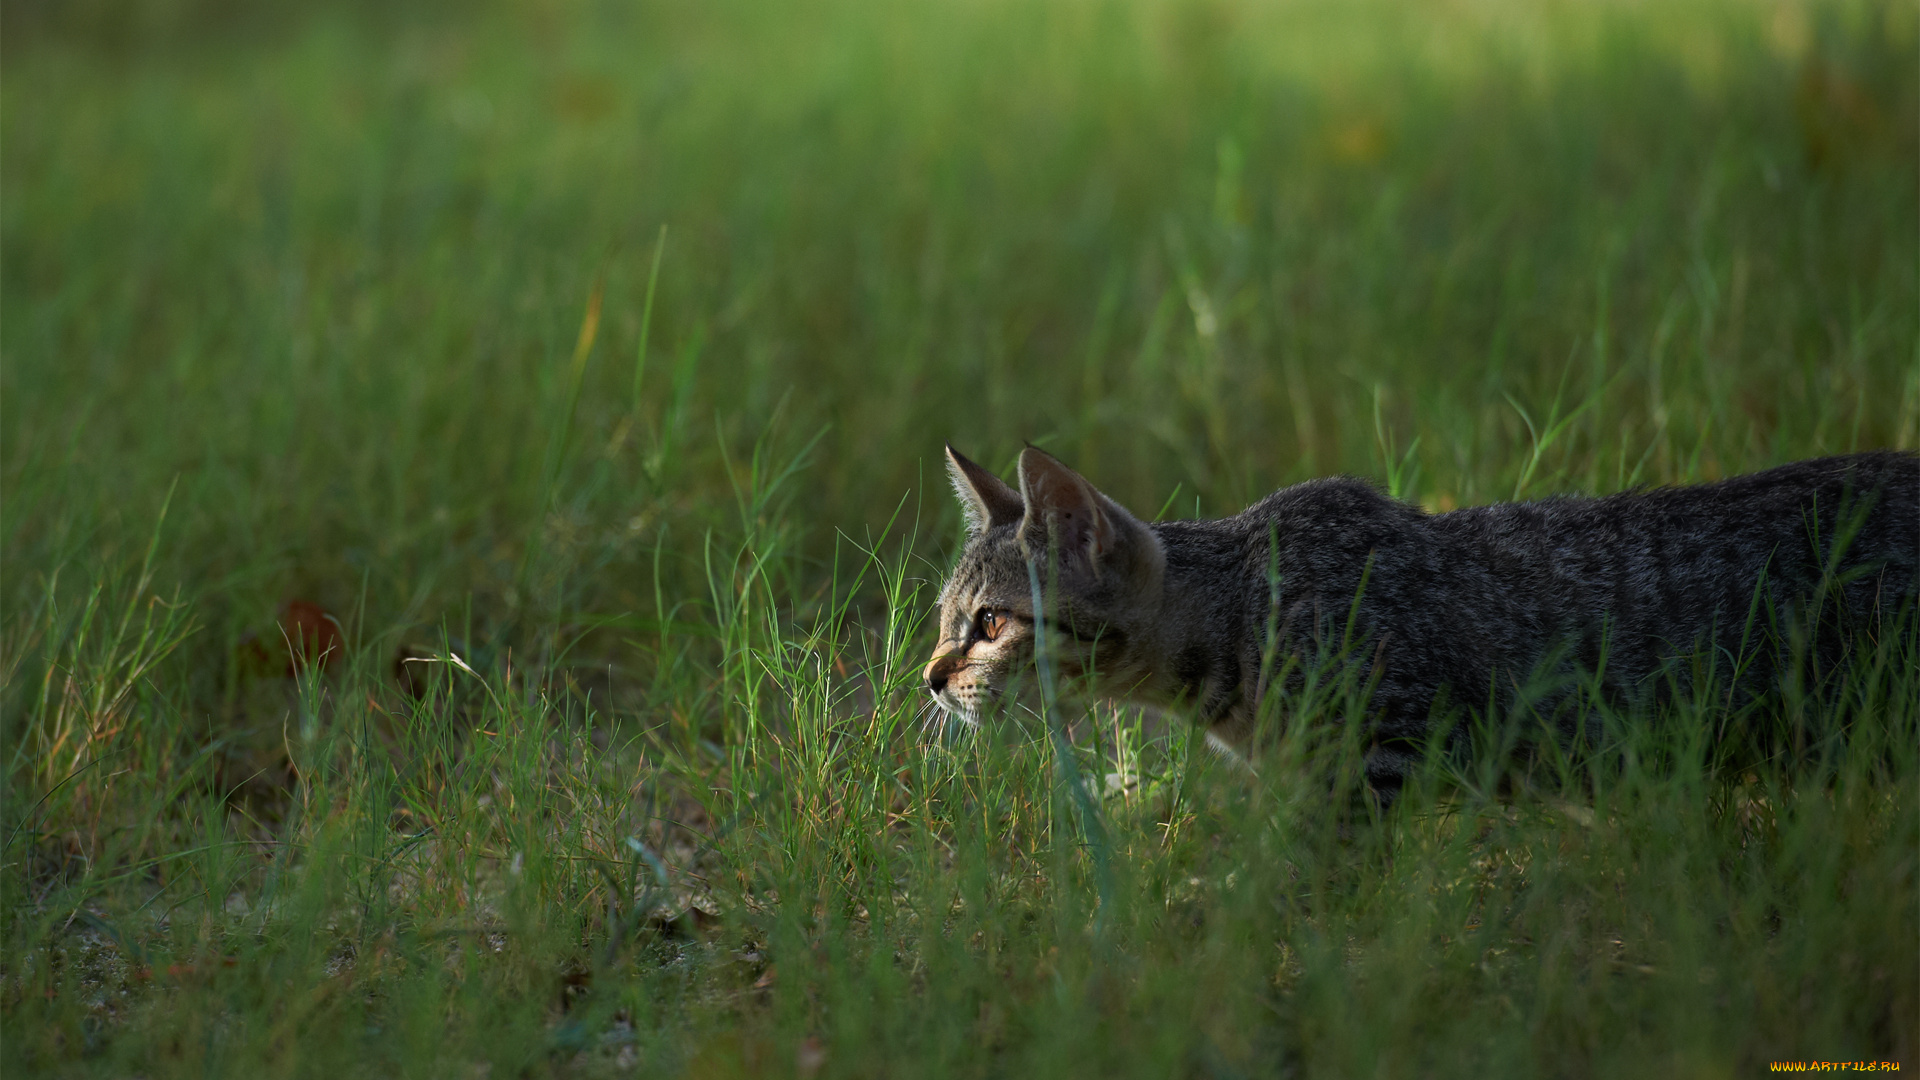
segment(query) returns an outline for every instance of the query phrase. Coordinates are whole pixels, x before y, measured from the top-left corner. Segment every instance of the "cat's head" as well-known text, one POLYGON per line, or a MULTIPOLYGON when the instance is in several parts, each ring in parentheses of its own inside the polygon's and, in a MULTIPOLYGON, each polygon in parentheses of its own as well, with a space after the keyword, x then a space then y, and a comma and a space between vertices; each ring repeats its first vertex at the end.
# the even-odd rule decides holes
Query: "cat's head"
POLYGON ((1165 559, 1157 536, 1146 526, 1063 463, 1031 446, 1018 459, 1018 489, 948 447, 947 458, 952 481, 966 514, 970 538, 940 596, 936 648, 924 674, 929 691, 946 714, 971 723, 1033 669, 1038 635, 1045 635, 1046 654, 1055 674, 1066 681, 1094 677, 1097 690, 1123 690, 1148 674, 1148 645, 1160 604, 1165 559))

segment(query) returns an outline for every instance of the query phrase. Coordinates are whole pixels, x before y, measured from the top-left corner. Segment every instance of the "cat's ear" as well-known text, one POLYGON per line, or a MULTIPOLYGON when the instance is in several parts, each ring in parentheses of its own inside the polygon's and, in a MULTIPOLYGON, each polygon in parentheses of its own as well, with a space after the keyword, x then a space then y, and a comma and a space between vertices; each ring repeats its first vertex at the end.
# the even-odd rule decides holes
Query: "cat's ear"
POLYGON ((1156 571, 1163 563, 1159 541, 1147 527, 1069 467, 1043 451, 1030 446, 1021 453, 1018 469, 1021 498, 1026 509, 1020 529, 1020 541, 1029 558, 1045 558, 1050 550, 1058 554, 1062 570, 1098 573, 1110 569, 1128 576, 1156 571))
POLYGON ((989 471, 957 452, 951 445, 946 445, 946 454, 950 478, 966 517, 969 533, 976 535, 989 529, 1021 520, 1024 510, 1020 493, 989 471))

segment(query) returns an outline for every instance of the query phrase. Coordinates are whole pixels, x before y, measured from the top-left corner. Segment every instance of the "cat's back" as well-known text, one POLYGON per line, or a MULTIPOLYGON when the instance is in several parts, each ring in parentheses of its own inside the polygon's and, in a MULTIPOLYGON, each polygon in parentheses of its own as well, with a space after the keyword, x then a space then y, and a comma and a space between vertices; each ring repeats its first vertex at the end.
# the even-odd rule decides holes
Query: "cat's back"
POLYGON ((1772 530, 1808 524, 1806 514, 1817 513, 1820 518, 1858 513, 1861 523, 1903 524, 1910 536, 1920 534, 1920 455, 1902 451, 1880 451, 1805 460, 1709 483, 1636 490, 1588 501, 1601 516, 1637 517, 1681 528, 1709 529, 1717 533, 1772 530))
POLYGON ((1706 484, 1638 489, 1602 497, 1557 497, 1526 503, 1496 504, 1455 511, 1433 519, 1438 531, 1496 548, 1507 546, 1575 567, 1599 557, 1651 559, 1678 572, 1693 563, 1751 563, 1828 549, 1837 539, 1858 553, 1911 565, 1920 544, 1920 455, 1886 451, 1808 460, 1706 484))
POLYGON ((1257 540, 1272 534, 1299 542, 1317 541, 1337 549, 1367 549, 1419 541, 1421 526, 1430 518, 1419 508, 1391 498, 1367 481, 1347 476, 1337 476, 1309 480, 1275 491, 1220 524, 1257 540))
POLYGON ((1591 638, 1606 620, 1628 654, 1650 662, 1656 655, 1705 637, 1719 638, 1739 630, 1762 588, 1778 610, 1809 596, 1828 572, 1852 573, 1848 588, 1859 609, 1878 607, 1915 595, 1920 554, 1920 457, 1904 452, 1875 452, 1799 462, 1708 484, 1635 490, 1598 498, 1566 497, 1462 509, 1431 519, 1433 531, 1461 558, 1479 564, 1541 616, 1543 625, 1576 640, 1591 638))
MULTIPOLYGON (((1893 541, 1903 536, 1913 541, 1903 553, 1911 557, 1920 545, 1920 456, 1897 450, 1807 460, 1707 484, 1636 489, 1601 497, 1559 496, 1523 503, 1499 503, 1456 510, 1431 519, 1440 534, 1495 547, 1510 545, 1551 557, 1580 559, 1593 552, 1644 553, 1671 563, 1685 560, 1688 551, 1714 550, 1743 558, 1762 556, 1785 540, 1812 542, 1828 523, 1856 529, 1867 538, 1893 541)), ((1885 554, 1897 556, 1903 547, 1895 542, 1885 554)))
POLYGON ((1682 588, 1695 578, 1752 589, 1753 575, 1768 565, 1789 576, 1820 572, 1837 539, 1846 562, 1870 559, 1910 575, 1920 560, 1920 455, 1902 451, 1881 451, 1808 460, 1706 484, 1636 489, 1601 497, 1565 496, 1465 508, 1434 516, 1389 497, 1366 481, 1343 476, 1311 480, 1275 491, 1232 518, 1200 524, 1219 541, 1234 536, 1263 554, 1268 535, 1279 539, 1283 560, 1353 567, 1356 557, 1392 563, 1404 554, 1416 563, 1478 568, 1497 575, 1515 591, 1587 584, 1604 590, 1682 588))

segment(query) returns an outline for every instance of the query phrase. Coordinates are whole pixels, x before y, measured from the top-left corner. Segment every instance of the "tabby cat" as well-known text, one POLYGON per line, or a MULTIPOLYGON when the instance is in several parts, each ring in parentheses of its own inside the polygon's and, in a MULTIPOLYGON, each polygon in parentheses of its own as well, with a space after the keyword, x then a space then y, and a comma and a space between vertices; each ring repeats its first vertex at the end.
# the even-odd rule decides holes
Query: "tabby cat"
MULTIPOLYGON (((937 652, 924 671, 928 689, 947 714, 974 723, 1035 660, 1038 633, 1058 673, 1112 697, 1191 710, 1220 742, 1245 746, 1259 708, 1276 671, 1297 674, 1330 659, 1361 664, 1372 686, 1364 768, 1374 792, 1390 801, 1439 724, 1493 702, 1504 708, 1543 673, 1587 674, 1616 702, 1673 691, 1706 658, 1741 672, 1742 685, 1763 693, 1790 662, 1791 636, 1768 631, 1798 618, 1816 628, 1813 657, 1835 662, 1858 633, 1913 608, 1920 585, 1920 455, 1875 452, 1805 461, 1715 483, 1481 506, 1432 515, 1352 478, 1317 479, 1286 488, 1225 519, 1144 523, 1055 458, 1031 446, 1019 455, 1017 489, 948 447, 948 467, 967 518, 970 537, 939 599, 937 652)), ((1576 709, 1556 719, 1570 739, 1580 726, 1576 709)), ((1463 728, 1441 732, 1457 747, 1463 728)))

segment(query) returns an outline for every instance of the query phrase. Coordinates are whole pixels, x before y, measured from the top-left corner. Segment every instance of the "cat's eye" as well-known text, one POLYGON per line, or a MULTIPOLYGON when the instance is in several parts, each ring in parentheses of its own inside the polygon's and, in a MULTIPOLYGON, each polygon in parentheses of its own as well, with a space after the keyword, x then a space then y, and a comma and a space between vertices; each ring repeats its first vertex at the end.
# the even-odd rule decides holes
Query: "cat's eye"
POLYGON ((981 639, 989 641, 995 640, 1007 623, 1004 613, 991 609, 984 609, 977 615, 977 634, 981 639))

